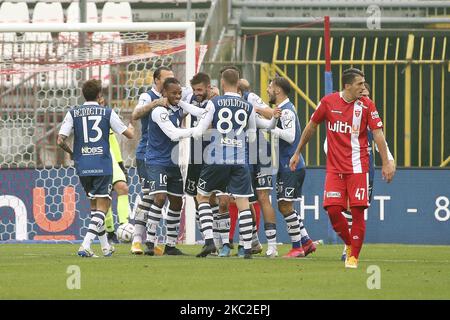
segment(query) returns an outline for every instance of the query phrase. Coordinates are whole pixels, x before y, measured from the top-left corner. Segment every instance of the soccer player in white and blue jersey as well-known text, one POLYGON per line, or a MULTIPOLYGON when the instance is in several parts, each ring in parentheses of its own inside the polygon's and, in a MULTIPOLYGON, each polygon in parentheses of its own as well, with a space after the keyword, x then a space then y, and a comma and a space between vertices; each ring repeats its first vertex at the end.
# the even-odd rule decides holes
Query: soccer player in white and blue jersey
MULTIPOLYGON (((153 84, 150 90, 141 94, 138 103, 133 111, 132 116, 133 120, 141 120, 141 138, 136 150, 136 164, 139 177, 141 181, 142 191, 142 197, 139 202, 135 215, 135 230, 132 243, 131 254, 143 254, 142 245, 143 238, 146 228, 148 217, 148 213, 153 202, 153 196, 149 195, 149 189, 144 160, 148 138, 148 133, 149 113, 157 106, 167 105, 167 98, 162 97, 163 84, 166 78, 175 77, 173 72, 168 66, 161 66, 156 69, 153 74, 153 84)), ((145 253, 151 255, 155 254, 160 255, 164 253, 158 247, 146 248, 145 253)), ((183 88, 183 97, 187 95, 191 90, 187 88, 183 88)))
MULTIPOLYGON (((185 101, 181 100, 180 105, 183 110, 191 114, 191 128, 196 127, 199 121, 199 117, 203 114, 204 109, 211 98, 219 94, 218 89, 211 86, 211 80, 209 75, 203 72, 199 72, 193 76, 190 82, 192 93, 188 95, 185 101)), ((184 192, 193 197, 196 209, 196 222, 201 233, 198 207, 198 203, 196 199, 198 182, 201 170, 203 166, 203 152, 208 143, 205 141, 200 141, 191 139, 190 150, 190 159, 188 167, 184 192)), ((214 234, 214 239, 217 247, 219 243, 218 238, 222 244, 229 242, 228 235, 226 226, 229 225, 229 218, 228 209, 219 211, 219 203, 221 208, 227 208, 228 202, 228 195, 219 195, 217 198, 214 193, 210 198, 210 204, 213 212, 214 222, 213 230, 214 234)))
POLYGON ((153 74, 154 82, 150 90, 141 94, 138 103, 133 111, 132 116, 133 120, 141 120, 141 137, 136 150, 136 161, 137 171, 141 182, 142 194, 135 213, 135 230, 132 243, 131 252, 133 254, 142 254, 142 239, 145 233, 148 216, 148 213, 153 202, 153 198, 149 194, 149 190, 148 181, 146 177, 146 173, 144 159, 148 137, 148 124, 149 118, 148 116, 152 109, 158 105, 165 105, 166 103, 161 93, 165 79, 174 76, 173 71, 167 67, 163 66, 156 69, 153 74))
POLYGON ((303 257, 316 250, 314 243, 310 238, 298 214, 294 208, 293 202, 301 200, 302 187, 305 176, 305 163, 302 156, 297 166, 295 171, 291 172, 289 166, 290 157, 294 154, 298 141, 300 140, 301 132, 300 124, 295 110, 295 106, 289 100, 288 95, 290 92, 290 85, 287 79, 280 77, 276 77, 271 82, 267 90, 270 98, 270 102, 281 108, 281 116, 277 124, 277 128, 271 131, 273 136, 279 137, 279 163, 277 177, 277 193, 278 207, 286 222, 288 229, 288 233, 291 239, 292 245, 292 249, 283 257, 303 257))
MULTIPOLYGON (((265 255, 272 258, 278 256, 276 236, 276 214, 270 200, 271 192, 273 188, 272 181, 272 175, 273 167, 272 162, 270 129, 274 129, 278 119, 281 114, 281 109, 277 108, 273 109, 266 105, 259 96, 250 91, 250 83, 245 79, 240 79, 239 84, 239 88, 244 99, 252 104, 256 111, 257 137, 257 144, 258 150, 253 154, 257 156, 256 163, 252 163, 251 168, 253 188, 255 189, 256 196, 250 199, 250 202, 257 199, 263 212, 265 233, 268 243, 268 247, 265 255), (266 132, 269 135, 267 140, 265 136, 266 132)), ((254 224, 253 237, 253 248, 255 248, 255 243, 260 245, 257 236, 256 226, 254 224)))
POLYGON ((73 156, 76 170, 82 185, 91 202, 91 218, 88 229, 81 246, 78 251, 78 255, 82 257, 94 257, 95 255, 90 246, 98 235, 104 256, 110 256, 114 250, 108 242, 105 230, 104 220, 111 203, 110 193, 112 188, 112 159, 110 154, 109 135, 110 129, 119 134, 123 134, 127 138, 132 139, 134 134, 134 128, 125 126, 118 116, 111 108, 100 106, 98 102, 102 99, 101 92, 102 88, 100 80, 89 80, 82 86, 82 92, 86 102, 82 105, 73 107, 67 112, 58 135, 58 145, 73 156), (73 152, 65 141, 74 129, 74 139, 73 152))
POLYGON ((179 153, 178 146, 179 140, 190 137, 192 133, 192 128, 185 129, 179 128, 184 115, 183 109, 178 106, 182 96, 182 89, 178 80, 174 78, 168 78, 164 81, 163 88, 163 94, 167 99, 169 106, 159 106, 154 109, 149 116, 148 127, 148 138, 145 156, 145 163, 149 188, 149 195, 154 196, 154 200, 150 207, 148 218, 147 250, 146 254, 151 255, 157 239, 156 231, 162 216, 162 209, 168 198, 169 202, 169 207, 166 221, 167 233, 167 239, 164 251, 165 255, 181 255, 183 254, 176 246, 178 235, 182 206, 183 182, 178 162, 179 153))
POLYGON ((223 193, 229 193, 235 197, 237 206, 239 210, 239 227, 244 243, 245 258, 251 258, 252 232, 252 218, 248 199, 253 193, 248 165, 248 157, 247 138, 250 143, 254 143, 256 136, 256 118, 252 105, 241 98, 238 92, 239 73, 235 70, 227 69, 221 74, 221 83, 225 94, 209 101, 197 127, 192 130, 194 138, 202 137, 211 141, 204 153, 205 164, 201 171, 197 189, 197 199, 199 206, 200 221, 205 241, 205 245, 197 257, 205 257, 216 250, 213 238, 213 216, 209 201, 210 194, 215 191, 223 193), (204 134, 211 124, 213 129, 207 133, 213 135, 208 137, 204 134))

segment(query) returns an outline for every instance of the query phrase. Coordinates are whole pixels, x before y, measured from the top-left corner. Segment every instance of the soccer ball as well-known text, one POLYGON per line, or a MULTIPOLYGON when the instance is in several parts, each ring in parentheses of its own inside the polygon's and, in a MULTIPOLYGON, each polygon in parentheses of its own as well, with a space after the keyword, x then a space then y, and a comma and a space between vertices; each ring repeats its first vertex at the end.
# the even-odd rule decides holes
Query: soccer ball
POLYGON ((135 226, 129 223, 125 223, 121 225, 120 225, 117 230, 117 236, 120 241, 125 242, 129 242, 132 240, 135 228, 133 227, 135 226))

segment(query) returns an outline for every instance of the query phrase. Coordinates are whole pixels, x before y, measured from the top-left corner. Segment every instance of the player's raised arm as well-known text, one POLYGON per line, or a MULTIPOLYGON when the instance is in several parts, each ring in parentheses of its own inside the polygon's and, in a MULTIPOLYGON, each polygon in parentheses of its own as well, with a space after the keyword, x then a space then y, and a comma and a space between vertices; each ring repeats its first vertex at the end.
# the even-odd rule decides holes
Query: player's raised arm
POLYGON ((132 120, 137 120, 145 116, 148 116, 151 110, 158 106, 166 106, 168 105, 167 98, 162 98, 151 101, 150 103, 145 104, 141 103, 141 99, 140 98, 140 103, 135 107, 132 113, 132 120))
POLYGON ((258 113, 256 113, 256 124, 257 128, 262 129, 274 129, 277 123, 278 119, 279 118, 273 117, 270 119, 272 120, 268 120, 264 118, 258 113))
POLYGON ((122 134, 129 139, 133 139, 134 137, 135 130, 134 126, 130 123, 127 127, 122 121, 114 110, 111 111, 110 124, 111 128, 115 133, 122 134))
POLYGON ((294 143, 296 132, 296 128, 295 124, 296 118, 294 112, 291 110, 285 109, 285 111, 284 109, 280 118, 282 128, 276 128, 272 130, 272 133, 284 140, 290 144, 294 143))
POLYGON ((248 141, 251 143, 255 141, 256 141, 256 131, 257 127, 256 120, 256 113, 254 109, 252 109, 252 111, 249 117, 248 122, 248 127, 247 131, 248 135, 248 141))
POLYGON ((197 117, 198 117, 202 116, 205 110, 204 108, 200 108, 198 107, 181 100, 179 103, 179 105, 185 112, 197 117))
POLYGON ((213 118, 215 110, 214 104, 210 101, 209 100, 207 104, 203 112, 204 113, 200 116, 200 120, 199 122, 195 128, 193 128, 192 136, 195 138, 200 138, 203 134, 210 126, 213 120, 213 118))
POLYGON ((374 140, 376 144, 382 160, 382 173, 383 179, 385 179, 387 183, 391 182, 394 176, 395 172, 395 166, 394 161, 389 159, 387 146, 385 138, 382 129, 376 129, 372 131, 374 140))
POLYGON ((192 133, 192 128, 176 128, 169 118, 169 114, 166 108, 162 107, 156 107, 151 114, 151 118, 161 129, 172 141, 178 141, 181 139, 191 137, 192 133))

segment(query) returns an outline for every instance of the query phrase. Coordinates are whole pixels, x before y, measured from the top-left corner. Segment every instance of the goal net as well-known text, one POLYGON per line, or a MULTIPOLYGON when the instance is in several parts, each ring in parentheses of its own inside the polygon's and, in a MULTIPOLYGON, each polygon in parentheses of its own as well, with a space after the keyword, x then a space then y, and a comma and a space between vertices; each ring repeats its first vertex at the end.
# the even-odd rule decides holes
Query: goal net
MULTIPOLYGON (((81 240, 87 231, 90 211, 89 203, 79 182, 73 164, 67 154, 57 147, 56 140, 63 117, 70 107, 84 102, 81 91, 82 82, 94 78, 102 80, 106 103, 117 111, 126 124, 130 121, 132 111, 140 94, 151 88, 153 71, 160 66, 170 66, 182 84, 187 84, 194 74, 204 48, 195 45, 195 23, 180 23, 69 24, 60 25, 44 24, 20 24, 0 25, 0 100, 1 106, 0 129, 0 241, 81 240)), ((130 142, 117 135, 124 162, 129 174, 130 215, 133 219, 133 210, 141 190, 135 166, 135 151, 140 135, 130 142)), ((186 240, 186 228, 182 217, 180 240, 186 240)), ((181 156, 187 158, 187 145, 181 151, 181 156)), ((192 240, 192 223, 188 235, 192 240)), ((159 233, 163 236, 165 232, 162 228, 159 233)))

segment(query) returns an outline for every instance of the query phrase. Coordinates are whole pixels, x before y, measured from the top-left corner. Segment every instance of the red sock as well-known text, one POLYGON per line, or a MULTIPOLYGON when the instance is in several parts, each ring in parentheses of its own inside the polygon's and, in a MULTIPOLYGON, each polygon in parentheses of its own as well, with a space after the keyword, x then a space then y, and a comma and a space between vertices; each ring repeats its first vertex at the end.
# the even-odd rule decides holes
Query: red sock
POLYGON ((352 222, 353 220, 351 231, 351 248, 352 256, 358 258, 363 244, 365 233, 364 207, 351 207, 352 218, 352 222))
POLYGON ((231 241, 234 237, 234 236, 236 225, 238 218, 238 209, 235 203, 230 203, 228 207, 230 219, 230 230, 229 237, 231 241))
POLYGON ((339 235, 346 245, 351 245, 351 239, 350 234, 348 228, 348 224, 346 219, 341 213, 344 209, 343 207, 339 206, 328 206, 326 209, 333 227, 334 231, 339 235))
POLYGON ((260 229, 259 228, 261 212, 261 210, 260 206, 258 202, 254 202, 256 203, 253 203, 253 207, 255 212, 256 220, 255 219, 256 226, 256 230, 260 229))

